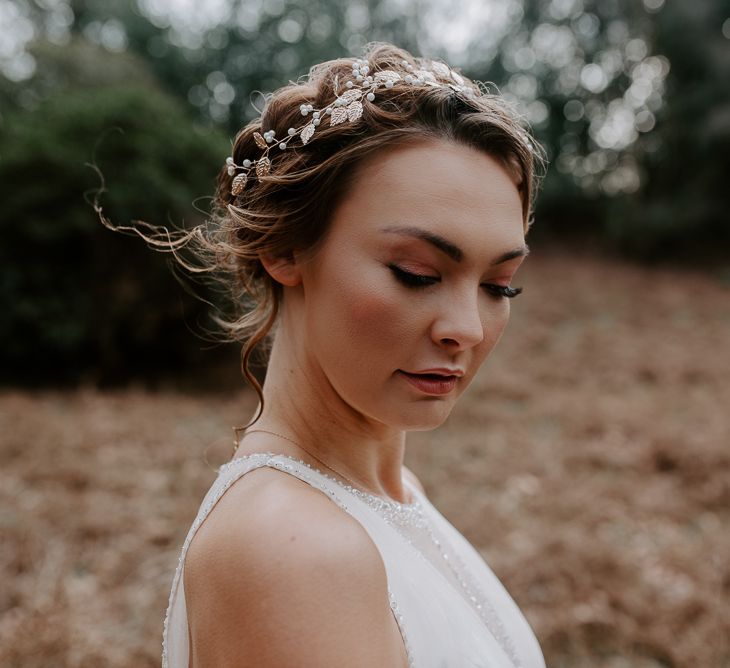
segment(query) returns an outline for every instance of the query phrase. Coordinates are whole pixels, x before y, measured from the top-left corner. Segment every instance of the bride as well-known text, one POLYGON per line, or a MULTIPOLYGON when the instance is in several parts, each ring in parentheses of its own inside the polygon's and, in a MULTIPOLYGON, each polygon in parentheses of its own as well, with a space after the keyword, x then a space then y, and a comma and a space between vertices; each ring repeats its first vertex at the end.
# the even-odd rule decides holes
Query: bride
POLYGON ((280 88, 268 100, 260 118, 241 129, 219 179, 217 217, 188 238, 202 245, 213 268, 224 268, 242 309, 238 319, 227 324, 235 338, 245 341, 242 367, 260 397, 257 418, 241 432, 233 459, 221 468, 185 540, 173 583, 163 637, 163 665, 171 668, 278 667, 544 667, 535 636, 511 597, 468 541, 432 506, 416 476, 403 466, 407 433, 441 426, 499 339, 509 317, 511 299, 521 291, 511 283, 528 250, 525 243, 539 153, 506 103, 440 62, 420 59, 390 44, 370 44, 362 59, 340 59, 313 66, 306 81, 280 88), (272 340, 265 381, 261 388, 247 369, 252 350, 267 337, 272 340))

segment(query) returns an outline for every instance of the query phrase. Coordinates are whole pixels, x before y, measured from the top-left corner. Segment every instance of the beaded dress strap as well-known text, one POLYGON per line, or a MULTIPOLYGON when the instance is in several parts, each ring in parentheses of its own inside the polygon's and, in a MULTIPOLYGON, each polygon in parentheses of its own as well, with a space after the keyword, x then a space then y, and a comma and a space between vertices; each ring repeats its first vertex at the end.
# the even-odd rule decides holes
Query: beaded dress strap
MULTIPOLYGON (((370 507, 382 518, 405 538, 420 559, 429 563, 423 553, 414 546, 411 540, 403 531, 412 528, 426 532, 429 538, 437 548, 440 556, 452 571, 468 602, 470 601, 474 610, 507 655, 515 668, 521 668, 521 663, 516 650, 499 617, 488 598, 475 581, 469 571, 450 545, 448 546, 435 535, 433 528, 426 518, 420 496, 420 491, 408 483, 413 492, 414 502, 406 504, 376 496, 353 487, 305 462, 285 454, 260 453, 268 458, 264 464, 296 475, 327 494, 345 510, 349 512, 347 504, 337 492, 338 488, 346 490, 370 507), (329 486, 326 481, 335 484, 329 486)), ((241 465, 235 459, 220 468, 224 475, 229 467, 234 468, 241 465)), ((399 620, 395 607, 394 609, 404 640, 406 636, 402 626, 402 616, 399 620)), ((389 588, 391 607, 397 606, 395 598, 389 588)))
MULTIPOLYGON (((325 493, 346 512, 351 513, 347 503, 349 499, 336 488, 329 485, 322 478, 329 480, 340 488, 351 492, 373 507, 373 504, 393 505, 392 512, 415 504, 402 504, 371 495, 351 487, 307 464, 288 455, 269 452, 248 454, 234 459, 218 468, 218 476, 204 498, 198 514, 187 535, 180 554, 172 585, 163 629, 162 658, 162 668, 177 668, 170 661, 168 647, 170 631, 169 624, 173 611, 184 616, 187 634, 187 615, 182 588, 182 581, 185 557, 190 544, 196 532, 228 488, 249 471, 264 466, 275 468, 291 474, 325 493)), ((404 626, 404 618, 400 612, 396 598, 392 590, 388 587, 389 604, 398 625, 405 646, 409 668, 415 668, 412 650, 404 626)))
MULTIPOLYGON (((285 454, 268 452, 254 454, 235 459, 221 466, 219 470, 221 475, 226 476, 229 470, 240 466, 237 460, 252 457, 266 457, 262 464, 291 474, 323 492, 345 511, 352 515, 345 497, 339 493, 339 490, 328 485, 326 481, 333 483, 338 487, 351 493, 381 514, 390 517, 416 512, 420 507, 419 501, 410 504, 402 504, 398 502, 381 498, 348 485, 301 460, 285 454)), ((389 604, 404 642, 409 668, 415 668, 413 651, 406 632, 404 618, 400 611, 396 596, 388 585, 389 604)), ((236 474, 227 486, 240 477, 236 474)))
MULTIPOLYGON (((422 493, 408 482, 415 500, 410 503, 401 503, 362 491, 326 473, 302 460, 283 453, 266 452, 250 454, 234 459, 219 468, 224 477, 230 468, 234 471, 252 457, 264 457, 263 464, 292 474, 325 493, 347 512, 351 514, 346 501, 338 491, 344 489, 371 508, 406 540, 413 549, 416 556, 425 562, 429 563, 424 554, 414 546, 406 532, 412 529, 426 532, 429 538, 437 548, 440 556, 452 571, 467 600, 506 654, 515 668, 521 668, 521 662, 511 639, 507 633, 499 616, 451 545, 447 545, 434 534, 433 528, 427 519, 424 503, 434 510, 429 501, 421 502, 422 493)), ((405 642, 406 636, 402 619, 397 610, 397 603, 392 591, 388 588, 391 604, 405 642)), ((410 647, 406 641, 406 647, 411 667, 412 663, 410 647)), ((234 473, 232 482, 240 477, 234 473)))
MULTIPOLYGON (((234 459, 220 467, 219 471, 222 475, 226 475, 229 469, 234 469, 249 458, 254 457, 266 456, 270 459, 284 462, 283 471, 292 472, 295 466, 305 467, 307 471, 315 473, 329 481, 348 491, 382 515, 394 520, 400 524, 404 524, 417 514, 417 510, 423 508, 418 495, 419 491, 410 482, 406 483, 413 494, 414 500, 407 504, 375 495, 356 488, 301 460, 286 454, 266 452, 250 454, 234 459)), ((266 464, 275 468, 282 468, 267 461, 266 464)))

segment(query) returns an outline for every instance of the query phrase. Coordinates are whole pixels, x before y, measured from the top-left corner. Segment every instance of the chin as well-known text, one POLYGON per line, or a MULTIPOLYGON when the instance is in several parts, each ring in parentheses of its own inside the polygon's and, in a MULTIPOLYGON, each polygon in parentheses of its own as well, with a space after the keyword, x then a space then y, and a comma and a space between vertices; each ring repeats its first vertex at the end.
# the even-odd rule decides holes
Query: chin
POLYGON ((405 431, 431 431, 441 426, 449 416, 453 407, 453 402, 435 401, 430 406, 428 402, 423 402, 411 407, 406 411, 388 421, 392 426, 405 431))

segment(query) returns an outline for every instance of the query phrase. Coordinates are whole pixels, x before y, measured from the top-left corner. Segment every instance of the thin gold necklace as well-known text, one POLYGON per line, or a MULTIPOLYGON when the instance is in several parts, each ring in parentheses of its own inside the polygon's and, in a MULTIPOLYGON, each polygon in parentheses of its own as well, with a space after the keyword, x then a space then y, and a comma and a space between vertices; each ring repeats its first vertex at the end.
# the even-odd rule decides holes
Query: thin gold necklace
MULTIPOLYGON (((271 434, 292 443, 308 454, 317 461, 333 472, 337 474, 348 482, 351 486, 360 491, 362 491, 361 486, 351 481, 353 480, 328 464, 297 442, 286 436, 269 430, 257 428, 245 432, 241 440, 250 434, 258 432, 271 434)), ((383 497, 369 493, 367 493, 378 498, 383 499, 383 497)), ((393 502, 393 500, 385 498, 387 500, 393 502)), ((401 502, 394 502, 401 504, 401 502)))

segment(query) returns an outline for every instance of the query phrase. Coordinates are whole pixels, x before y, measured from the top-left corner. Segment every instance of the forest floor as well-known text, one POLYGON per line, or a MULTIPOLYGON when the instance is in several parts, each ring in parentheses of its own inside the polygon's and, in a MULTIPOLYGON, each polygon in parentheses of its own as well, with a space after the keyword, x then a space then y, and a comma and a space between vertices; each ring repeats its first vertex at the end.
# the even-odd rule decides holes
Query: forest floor
MULTIPOLYGON (((531 257, 518 277, 526 292, 513 302, 512 319, 501 342, 443 427, 431 433, 411 433, 406 461, 422 481, 433 504, 477 547, 525 612, 552 668, 728 668, 730 657, 730 289, 719 278, 697 272, 641 267, 617 260, 553 251, 531 257)), ((242 424, 253 413, 254 397, 241 383, 237 389, 197 395, 173 389, 155 392, 144 390, 0 391, 0 664, 6 668, 159 666, 163 617, 181 543, 218 466, 229 458, 233 425, 242 424)))

